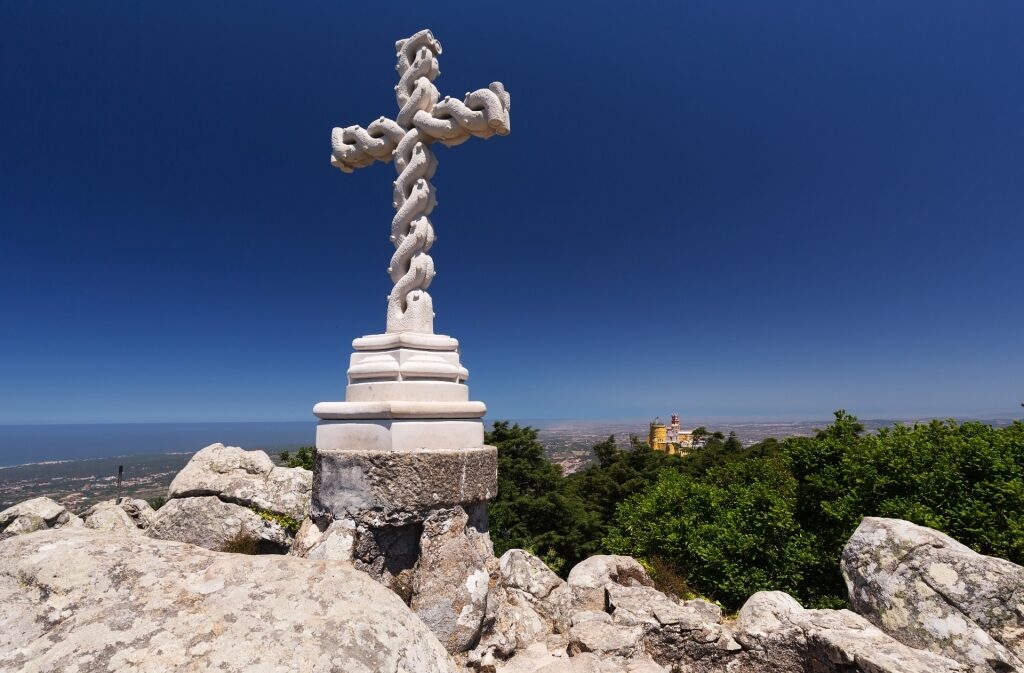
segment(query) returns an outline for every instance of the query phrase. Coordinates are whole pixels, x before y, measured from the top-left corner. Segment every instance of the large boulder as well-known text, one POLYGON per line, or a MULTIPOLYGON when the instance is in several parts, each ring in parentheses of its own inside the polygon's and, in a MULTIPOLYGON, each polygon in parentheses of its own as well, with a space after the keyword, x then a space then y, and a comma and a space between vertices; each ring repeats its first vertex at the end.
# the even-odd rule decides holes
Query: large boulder
POLYGON ((847 543, 842 555, 841 566, 853 608, 883 630, 909 646, 929 650, 967 664, 975 671, 986 673, 1024 670, 1024 568, 1005 560, 982 555, 940 532, 901 520, 877 518, 865 518, 847 543))
POLYGON ((264 451, 248 451, 218 443, 206 447, 195 454, 182 471, 177 474, 170 486, 168 495, 169 499, 204 496, 216 496, 223 500, 287 516, 299 523, 309 515, 313 472, 300 468, 277 467, 264 451))
POLYGON ((220 673, 308 671, 318 673, 454 673, 454 666, 441 644, 396 595, 348 564, 286 557, 221 554, 178 543, 150 539, 142 535, 114 536, 79 529, 41 532, 0 543, 0 671, 26 673, 49 671, 102 671, 106 673, 161 673, 165 671, 216 671, 220 673))
MULTIPOLYGON (((460 506, 447 510, 437 510, 424 521, 420 544, 420 555, 412 577, 411 609, 429 626, 451 653, 467 651, 477 644, 487 609, 491 569, 496 564, 485 521, 472 521, 469 514, 460 506)), ((479 512, 486 517, 486 511, 479 512)))
POLYGON ((157 513, 156 518, 144 534, 155 539, 183 542, 216 551, 224 550, 229 544, 239 540, 254 540, 260 553, 286 553, 290 547, 293 537, 277 522, 262 516, 250 509, 239 505, 224 502, 212 496, 175 499, 168 501, 157 513))
POLYGON ((654 588, 642 585, 630 586, 611 584, 606 588, 606 603, 614 624, 640 630, 642 650, 661 664, 678 665, 689 660, 711 660, 727 658, 742 648, 722 624, 722 612, 719 606, 701 599, 681 601, 654 588))
POLYGON ((867 673, 962 673, 966 670, 959 664, 942 656, 909 647, 890 637, 861 617, 847 610, 805 610, 795 599, 782 592, 758 592, 748 600, 741 609, 734 629, 734 636, 743 648, 736 660, 743 670, 753 673, 801 673, 805 671, 836 673, 863 671, 867 673))
POLYGON ((62 505, 46 497, 38 497, 17 504, 0 512, 0 540, 36 531, 67 526, 74 527, 80 527, 83 523, 81 519, 70 512, 62 505))
POLYGON ((319 560, 338 560, 352 562, 354 558, 356 527, 352 520, 314 519, 310 518, 303 521, 296 535, 289 554, 295 556, 319 560))
POLYGON ((132 499, 126 498, 121 501, 120 506, 130 518, 137 528, 145 530, 156 520, 157 513, 147 501, 142 499, 132 499))
POLYGON ((595 555, 582 561, 572 568, 567 578, 567 582, 572 595, 572 606, 574 610, 604 610, 606 606, 605 601, 605 588, 614 584, 625 586, 653 586, 653 582, 641 564, 631 557, 616 555, 595 555))
POLYGON ((115 533, 139 533, 139 528, 133 520, 116 500, 108 500, 91 507, 82 514, 85 526, 92 529, 115 533))
POLYGON ((558 632, 566 632, 569 627, 571 612, 571 594, 568 584, 547 567, 539 558, 521 549, 512 549, 503 554, 499 561, 500 583, 510 598, 515 602, 528 605, 552 623, 553 629, 558 632))

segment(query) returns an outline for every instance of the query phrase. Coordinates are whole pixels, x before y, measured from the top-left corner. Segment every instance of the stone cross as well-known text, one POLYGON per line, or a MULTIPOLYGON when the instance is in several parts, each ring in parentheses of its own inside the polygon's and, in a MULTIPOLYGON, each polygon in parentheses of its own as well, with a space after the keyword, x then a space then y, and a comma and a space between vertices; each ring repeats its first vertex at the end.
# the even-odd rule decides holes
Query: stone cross
POLYGON ((397 42, 399 83, 395 88, 400 111, 395 121, 383 117, 367 126, 332 129, 332 164, 346 172, 380 161, 395 161, 398 176, 394 183, 394 217, 390 234, 395 250, 388 270, 395 285, 388 299, 387 332, 354 339, 344 401, 322 401, 313 407, 318 419, 311 508, 310 543, 307 554, 315 558, 348 559, 400 594, 453 654, 476 646, 488 607, 488 578, 495 560, 487 528, 487 503, 497 493, 497 449, 486 445, 483 421, 487 405, 471 399, 457 338, 433 333, 432 302, 426 291, 435 273, 428 251, 435 239, 429 216, 436 203, 431 179, 438 164, 431 147, 435 141, 451 146, 475 137, 508 134, 510 97, 499 82, 466 95, 463 100, 439 99, 433 81, 439 74, 437 58, 442 48, 429 30, 397 42))
POLYGON ((408 39, 396 41, 398 84, 395 89, 399 112, 396 120, 381 117, 364 128, 357 126, 332 129, 332 164, 345 172, 370 165, 376 161, 395 161, 398 177, 394 183, 393 207, 397 210, 392 222, 390 238, 395 247, 388 270, 394 286, 388 298, 386 333, 415 332, 433 334, 432 298, 426 291, 435 274, 432 258, 427 254, 435 239, 429 216, 436 203, 435 190, 430 181, 436 169, 437 159, 430 146, 436 140, 449 147, 460 144, 472 136, 487 138, 493 135, 507 135, 510 130, 510 97, 500 82, 491 83, 488 88, 467 93, 462 101, 446 97, 438 102, 439 93, 433 82, 440 74, 437 57, 443 51, 430 30, 422 30, 408 39))

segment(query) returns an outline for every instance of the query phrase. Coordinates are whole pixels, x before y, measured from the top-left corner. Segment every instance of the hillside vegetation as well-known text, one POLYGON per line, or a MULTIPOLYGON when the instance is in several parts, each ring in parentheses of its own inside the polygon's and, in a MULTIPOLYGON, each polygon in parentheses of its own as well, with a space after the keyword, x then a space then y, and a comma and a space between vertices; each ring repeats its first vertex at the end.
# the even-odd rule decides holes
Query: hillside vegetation
POLYGON ((497 421, 486 437, 499 451, 499 495, 490 505, 491 534, 497 555, 517 546, 535 553, 562 575, 583 558, 598 553, 629 554, 646 563, 662 586, 679 594, 693 593, 716 599, 729 609, 737 609, 747 597, 759 590, 784 590, 812 607, 844 606, 846 593, 839 571, 839 557, 845 543, 864 516, 897 517, 942 531, 980 552, 1024 564, 1024 422, 999 429, 980 423, 932 422, 866 434, 856 418, 838 410, 833 423, 814 436, 767 441, 745 448, 733 437, 712 436, 706 448, 684 457, 664 455, 633 439, 628 447, 619 447, 613 437, 594 446, 594 465, 565 477, 558 466, 546 460, 535 429, 497 421))

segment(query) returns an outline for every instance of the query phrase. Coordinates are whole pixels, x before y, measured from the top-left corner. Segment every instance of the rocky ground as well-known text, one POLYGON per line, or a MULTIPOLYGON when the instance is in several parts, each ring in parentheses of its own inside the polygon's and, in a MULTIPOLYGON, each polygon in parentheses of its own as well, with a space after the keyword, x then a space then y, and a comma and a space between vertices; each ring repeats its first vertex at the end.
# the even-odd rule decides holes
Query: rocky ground
POLYGON ((848 542, 841 563, 853 610, 807 610, 784 592, 763 592, 753 595, 734 618, 726 618, 717 605, 701 600, 682 600, 658 591, 640 563, 624 556, 596 556, 579 563, 564 581, 523 549, 494 558, 481 507, 435 511, 405 543, 417 546, 418 560, 404 569, 385 564, 388 541, 361 538, 356 524, 310 518, 311 472, 274 466, 265 453, 215 445, 200 451, 172 481, 167 505, 155 512, 142 500, 105 501, 77 515, 52 500, 37 497, 0 512, 0 671, 156 672, 169 671, 297 671, 487 673, 700 673, 711 672, 1024 673, 1024 567, 976 553, 939 532, 898 520, 866 518, 848 542), (247 554, 225 552, 241 539, 253 543, 247 554))

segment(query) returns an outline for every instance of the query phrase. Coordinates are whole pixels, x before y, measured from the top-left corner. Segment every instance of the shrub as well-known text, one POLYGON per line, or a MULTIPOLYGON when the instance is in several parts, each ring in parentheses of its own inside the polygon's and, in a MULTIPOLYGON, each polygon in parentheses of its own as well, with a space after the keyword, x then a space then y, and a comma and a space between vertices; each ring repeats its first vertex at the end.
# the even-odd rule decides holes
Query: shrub
POLYGON ((314 464, 315 448, 310 446, 304 446, 297 449, 294 454, 287 450, 279 452, 279 457, 284 466, 291 468, 300 467, 313 471, 314 464))
POLYGON ((221 552, 251 555, 256 555, 260 553, 261 545, 262 540, 241 532, 223 545, 221 552))

